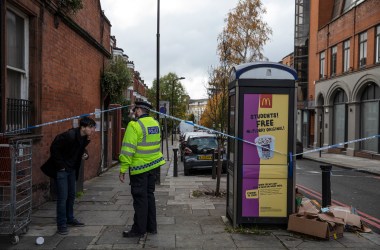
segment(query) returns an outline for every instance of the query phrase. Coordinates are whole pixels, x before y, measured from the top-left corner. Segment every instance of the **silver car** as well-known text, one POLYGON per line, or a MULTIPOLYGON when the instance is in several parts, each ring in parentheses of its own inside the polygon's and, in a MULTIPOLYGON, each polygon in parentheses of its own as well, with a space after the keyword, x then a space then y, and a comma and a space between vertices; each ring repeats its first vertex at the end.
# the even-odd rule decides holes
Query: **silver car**
MULTIPOLYGON (((218 154, 218 142, 216 136, 211 134, 203 135, 193 136, 188 139, 186 144, 183 150, 184 170, 185 176, 189 175, 191 170, 200 169, 212 169, 213 161, 216 165, 218 154)), ((221 150, 222 154, 221 155, 223 170, 224 173, 227 165, 226 156, 223 148, 221 150)))

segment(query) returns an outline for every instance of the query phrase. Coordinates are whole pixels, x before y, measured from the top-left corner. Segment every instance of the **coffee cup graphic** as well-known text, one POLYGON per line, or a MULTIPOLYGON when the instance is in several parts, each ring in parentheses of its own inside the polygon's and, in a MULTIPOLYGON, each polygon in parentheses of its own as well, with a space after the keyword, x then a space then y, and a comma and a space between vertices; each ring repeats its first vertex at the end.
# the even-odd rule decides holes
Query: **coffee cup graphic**
POLYGON ((269 135, 263 135, 261 136, 260 136, 255 139, 255 144, 257 145, 256 149, 257 147, 258 154, 260 159, 267 160, 273 158, 274 154, 275 139, 273 136, 269 135))

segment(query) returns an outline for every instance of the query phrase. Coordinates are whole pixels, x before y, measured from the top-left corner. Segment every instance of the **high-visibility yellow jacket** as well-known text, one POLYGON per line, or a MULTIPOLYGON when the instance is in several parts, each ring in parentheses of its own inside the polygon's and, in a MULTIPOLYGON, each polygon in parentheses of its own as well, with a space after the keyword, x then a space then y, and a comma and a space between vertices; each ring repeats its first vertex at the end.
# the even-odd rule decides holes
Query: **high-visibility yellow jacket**
POLYGON ((158 121, 151 117, 144 115, 136 121, 129 122, 123 140, 121 150, 121 154, 118 156, 121 164, 120 172, 124 173, 129 169, 131 175, 141 174, 164 164, 166 164, 160 149, 160 129, 158 121))

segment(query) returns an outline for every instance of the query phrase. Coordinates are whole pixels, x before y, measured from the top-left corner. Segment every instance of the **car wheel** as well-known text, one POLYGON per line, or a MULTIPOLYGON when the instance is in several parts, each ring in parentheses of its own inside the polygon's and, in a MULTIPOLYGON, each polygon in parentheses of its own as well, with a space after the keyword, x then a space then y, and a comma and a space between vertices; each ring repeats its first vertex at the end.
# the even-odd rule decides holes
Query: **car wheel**
POLYGON ((190 170, 189 169, 185 169, 184 171, 184 175, 187 176, 191 175, 190 174, 190 170))
POLYGON ((184 162, 184 174, 185 176, 189 176, 190 174, 190 169, 188 169, 186 164, 184 162))

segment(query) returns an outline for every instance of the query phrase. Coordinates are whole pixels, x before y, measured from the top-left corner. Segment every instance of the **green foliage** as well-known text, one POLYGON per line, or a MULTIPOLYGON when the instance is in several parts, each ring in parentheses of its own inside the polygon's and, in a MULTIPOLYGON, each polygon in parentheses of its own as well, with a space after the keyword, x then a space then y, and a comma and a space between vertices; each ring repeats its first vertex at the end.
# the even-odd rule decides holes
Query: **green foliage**
POLYGON ((76 192, 76 198, 79 198, 83 196, 84 194, 84 192, 82 191, 78 192, 76 192))
POLYGON ((192 196, 195 197, 200 197, 204 195, 204 193, 202 191, 198 190, 193 190, 192 192, 192 196))
MULTIPOLYGON (((170 105, 169 114, 173 115, 181 119, 186 119, 187 103, 186 95, 188 95, 184 87, 176 74, 172 72, 160 78, 160 87, 159 85, 160 93, 160 101, 169 101, 170 105)), ((155 108, 156 100, 156 90, 157 82, 158 81, 154 80, 151 88, 147 92, 148 99, 155 105, 153 105, 155 108)), ((171 121, 168 125, 171 126, 171 121)))
POLYGON ((59 0, 59 7, 63 10, 74 14, 78 11, 83 8, 83 0, 59 0))
MULTIPOLYGON (((132 120, 130 116, 130 108, 124 108, 120 111, 122 111, 122 119, 121 123, 122 128, 126 128, 129 122, 132 120)), ((122 106, 127 106, 131 105, 131 101, 129 100, 125 100, 119 104, 122 106)))
POLYGON ((106 68, 102 76, 101 85, 102 83, 102 89, 105 94, 110 96, 110 101, 113 103, 123 103, 125 98, 124 95, 126 89, 131 85, 132 81, 132 77, 130 72, 124 60, 120 57, 115 57, 106 68))

